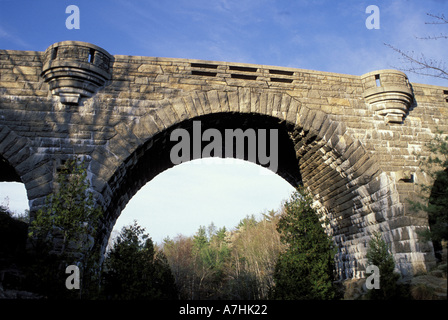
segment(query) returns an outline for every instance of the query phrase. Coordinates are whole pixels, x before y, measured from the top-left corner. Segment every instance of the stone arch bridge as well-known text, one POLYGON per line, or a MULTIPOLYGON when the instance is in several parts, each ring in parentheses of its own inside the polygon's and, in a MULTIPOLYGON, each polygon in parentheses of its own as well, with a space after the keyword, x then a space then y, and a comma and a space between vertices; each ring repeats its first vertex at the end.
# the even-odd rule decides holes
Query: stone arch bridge
POLYGON ((207 61, 112 55, 102 48, 85 42, 66 41, 52 44, 45 52, 0 50, 0 181, 19 181, 25 184, 31 212, 35 212, 55 188, 55 175, 64 161, 73 156, 81 156, 88 164, 88 175, 94 192, 105 213, 99 240, 104 248, 117 217, 135 193, 156 175, 172 166, 169 155, 174 142, 169 137, 176 127, 191 131, 194 120, 201 120, 202 129, 214 128, 222 131, 229 128, 278 129, 278 174, 294 186, 302 184, 310 190, 319 209, 330 221, 330 233, 338 248, 336 262, 341 279, 362 277, 366 262, 365 256, 371 233, 379 230, 391 246, 398 269, 404 274, 412 274, 431 265, 434 261, 433 244, 420 242, 417 231, 428 226, 428 218, 423 214, 410 211, 406 199, 416 197, 417 183, 432 183, 421 169, 415 152, 425 152, 424 144, 433 138, 437 128, 448 132, 448 87, 409 83, 406 74, 395 70, 378 70, 359 76, 260 65, 207 61))

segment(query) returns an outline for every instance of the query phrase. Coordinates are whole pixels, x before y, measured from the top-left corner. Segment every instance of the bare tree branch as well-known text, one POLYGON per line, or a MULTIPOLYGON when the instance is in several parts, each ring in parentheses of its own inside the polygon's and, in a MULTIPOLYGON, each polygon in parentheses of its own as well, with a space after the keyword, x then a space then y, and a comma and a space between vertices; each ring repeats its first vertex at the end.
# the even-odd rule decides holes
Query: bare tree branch
POLYGON ((441 34, 437 36, 436 36, 416 37, 416 38, 422 40, 433 40, 444 39, 448 39, 448 35, 441 34))
POLYGON ((426 58, 422 53, 419 57, 413 52, 405 52, 388 44, 384 44, 389 47, 401 55, 408 63, 410 67, 404 68, 400 68, 404 71, 406 71, 421 75, 434 77, 448 80, 448 69, 444 62, 426 58))
MULTIPOLYGON (((417 55, 414 51, 406 52, 401 50, 389 44, 384 44, 401 55, 403 60, 405 60, 408 67, 402 68, 398 68, 404 71, 411 72, 420 75, 429 76, 443 79, 448 80, 448 69, 444 61, 440 61, 433 59, 428 58, 422 53, 417 55)), ((448 24, 448 20, 444 14, 437 15, 428 13, 426 14, 436 20, 429 22, 425 22, 425 24, 448 24)), ((448 39, 448 35, 441 33, 440 35, 432 36, 420 37, 416 37, 417 39, 424 40, 429 40, 448 39)))
POLYGON ((448 20, 445 18, 444 14, 439 15, 435 15, 433 14, 427 13, 427 15, 434 18, 440 21, 426 22, 424 23, 427 24, 448 24, 448 20))

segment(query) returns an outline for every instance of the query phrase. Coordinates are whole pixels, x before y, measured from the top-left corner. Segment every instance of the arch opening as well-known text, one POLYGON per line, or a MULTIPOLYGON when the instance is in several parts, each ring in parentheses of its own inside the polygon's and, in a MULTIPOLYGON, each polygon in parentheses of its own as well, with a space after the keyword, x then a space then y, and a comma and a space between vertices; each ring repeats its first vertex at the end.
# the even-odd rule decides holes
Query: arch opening
POLYGON ((192 160, 175 166, 161 173, 141 188, 129 202, 119 216, 114 227, 111 237, 119 233, 122 227, 132 224, 135 219, 144 227, 155 243, 162 244, 166 238, 173 239, 180 235, 189 237, 194 235, 200 226, 208 226, 212 224, 219 228, 224 227, 229 231, 233 230, 242 220, 248 216, 254 215, 257 219, 270 210, 279 210, 282 202, 289 197, 294 188, 285 180, 271 171, 250 162, 238 159, 220 158, 215 157, 192 160))
POLYGON ((14 168, 9 163, 5 158, 0 155, 0 206, 4 207, 14 214, 21 216, 25 216, 27 210, 29 210, 27 192, 24 184, 14 168))
POLYGON ((0 155, 0 182, 17 182, 22 183, 22 181, 20 177, 15 170, 9 163, 7 160, 0 155))
MULTIPOLYGON (((276 173, 294 187, 304 185, 311 193, 319 210, 331 223, 326 232, 332 236, 337 248, 336 264, 338 273, 341 279, 363 277, 366 264, 366 254, 368 242, 372 233, 378 231, 383 232, 391 243, 396 244, 397 252, 406 252, 403 266, 409 269, 409 260, 406 254, 412 251, 412 237, 404 243, 397 234, 414 232, 403 214, 403 206, 399 201, 393 183, 385 173, 380 170, 374 158, 368 153, 359 140, 351 138, 344 125, 333 120, 319 111, 316 112, 303 107, 295 124, 272 116, 244 113, 221 113, 205 115, 178 122, 152 136, 133 151, 126 159, 120 163, 110 177, 101 194, 104 199, 105 213, 102 232, 99 239, 104 253, 112 229, 121 212, 132 197, 147 183, 160 173, 174 166, 170 158, 170 150, 179 142, 170 140, 171 132, 180 128, 192 135, 194 121, 201 120, 202 132, 211 128, 219 128, 220 132, 230 128, 251 129, 266 128, 278 129, 278 169, 276 173)), ((202 146, 207 145, 207 140, 202 146)))
MULTIPOLYGON (((218 114, 202 116, 182 122, 158 134, 137 149, 120 167, 109 180, 110 189, 115 191, 106 210, 106 220, 115 222, 119 215, 133 195, 148 182, 160 173, 174 166, 170 158, 170 152, 175 145, 180 142, 170 140, 172 132, 176 129, 182 128, 193 137, 193 121, 201 121, 201 132, 214 128, 223 134, 226 129, 262 129, 278 129, 278 161, 277 174, 293 186, 298 186, 301 182, 300 172, 295 156, 294 147, 290 138, 287 123, 281 122, 277 119, 269 116, 237 114, 218 114)), ((201 140, 201 151, 209 142, 201 140)), ((232 158, 239 158, 234 148, 232 158)), ((246 151, 246 157, 241 160, 248 160, 246 151)), ((224 149, 221 155, 226 155, 224 149)), ((195 160, 194 154, 190 160, 195 160)))

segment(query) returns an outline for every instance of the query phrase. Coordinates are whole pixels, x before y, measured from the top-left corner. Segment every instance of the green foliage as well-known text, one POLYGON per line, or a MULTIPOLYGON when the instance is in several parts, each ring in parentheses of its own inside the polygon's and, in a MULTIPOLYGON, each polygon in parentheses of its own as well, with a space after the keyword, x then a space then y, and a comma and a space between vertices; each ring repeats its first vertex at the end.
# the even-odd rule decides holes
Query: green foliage
POLYGON ((79 265, 81 272, 81 287, 86 288, 91 285, 90 281, 97 277, 98 263, 99 259, 98 251, 94 249, 94 241, 100 217, 103 215, 100 207, 96 205, 93 194, 89 189, 90 185, 84 163, 72 158, 66 162, 58 174, 56 191, 47 197, 45 204, 36 214, 29 227, 29 234, 30 242, 33 246, 34 257, 27 270, 30 283, 37 291, 42 292, 50 297, 62 298, 68 296, 75 297, 73 292, 68 292, 65 286, 65 268, 69 265, 79 265))
POLYGON ((285 212, 280 219, 278 227, 282 242, 287 245, 287 249, 279 255, 274 275, 275 286, 273 290, 272 297, 276 299, 294 300, 311 299, 316 300, 333 299, 337 297, 336 290, 333 285, 334 267, 334 250, 331 238, 325 233, 316 211, 312 206, 312 197, 303 189, 298 189, 285 204, 285 212))
MULTIPOLYGON (((400 275, 394 271, 395 267, 395 262, 387 244, 382 238, 381 233, 378 232, 373 234, 373 236, 369 243, 369 247, 367 253, 368 265, 374 265, 378 267, 379 273, 380 289, 371 289, 368 291, 367 298, 374 300, 385 300, 406 298, 407 294, 404 287, 396 282, 400 279, 400 275)), ((366 273, 367 277, 371 275, 370 273, 366 273)))
POLYGON ((153 242, 144 229, 134 222, 134 224, 123 228, 120 234, 117 238, 111 251, 107 255, 104 264, 104 270, 103 274, 104 284, 104 289, 102 294, 108 299, 117 300, 146 300, 177 299, 177 293, 175 287, 174 279, 165 256, 160 252, 156 252, 153 242))
POLYGON ((423 237, 423 241, 433 241, 439 243, 443 240, 448 241, 448 135, 443 136, 443 131, 438 131, 434 139, 425 145, 426 149, 431 153, 431 156, 425 157, 421 157, 420 165, 422 170, 434 181, 433 185, 420 184, 421 192, 420 201, 409 200, 414 210, 418 211, 422 210, 428 214, 430 229, 420 233, 423 237))
POLYGON ((254 215, 253 214, 251 215, 246 217, 240 221, 237 228, 240 230, 241 230, 245 228, 249 228, 257 225, 258 222, 257 221, 254 215))
POLYGON ((281 247, 276 226, 278 219, 276 212, 272 211, 258 222, 254 215, 244 218, 231 232, 224 228, 217 228, 212 224, 207 227, 201 226, 193 237, 178 236, 174 239, 164 239, 163 248, 172 270, 181 299, 267 299, 270 286, 272 285, 272 275, 277 257, 281 247))
POLYGON ((173 240, 167 238, 164 243, 164 250, 174 275, 181 299, 267 299, 271 298, 282 299, 297 299, 297 292, 301 299, 329 299, 337 297, 332 282, 334 262, 334 253, 331 240, 325 233, 315 210, 311 209, 311 199, 308 195, 295 193, 290 201, 282 208, 284 215, 272 210, 264 214, 258 221, 253 214, 246 217, 230 232, 224 228, 218 229, 212 224, 208 227, 201 226, 192 238, 180 236, 173 240), (302 285, 310 289, 301 291, 295 290, 302 285), (269 296, 275 282, 274 294, 269 296), (284 243, 279 240, 281 236, 284 243))
POLYGON ((36 240, 53 244, 55 239, 62 237, 62 245, 60 251, 61 254, 65 253, 68 245, 76 245, 75 250, 80 250, 86 248, 90 249, 93 244, 94 237, 102 211, 100 207, 95 205, 93 193, 89 191, 90 184, 87 179, 87 172, 82 161, 80 164, 75 158, 67 161, 57 176, 57 191, 47 197, 45 205, 36 214, 35 218, 32 222, 30 228, 30 237, 36 240))
POLYGON ((226 272, 226 263, 230 255, 230 251, 225 239, 226 232, 225 227, 217 230, 213 223, 208 228, 208 234, 205 227, 201 226, 193 238, 193 248, 191 260, 193 264, 192 269, 194 273, 193 282, 194 293, 191 298, 198 299, 207 299, 216 298, 220 293, 226 272))
POLYGON ((193 240, 194 238, 194 247, 197 252, 200 252, 209 246, 209 243, 205 227, 204 226, 200 226, 198 232, 194 235, 193 240))

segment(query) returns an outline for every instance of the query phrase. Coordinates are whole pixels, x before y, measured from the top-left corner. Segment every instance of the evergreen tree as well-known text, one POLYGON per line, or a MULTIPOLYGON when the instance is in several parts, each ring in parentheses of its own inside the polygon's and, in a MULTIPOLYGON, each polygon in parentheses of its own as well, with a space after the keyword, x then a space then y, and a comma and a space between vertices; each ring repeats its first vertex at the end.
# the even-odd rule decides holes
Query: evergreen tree
MULTIPOLYGON (((382 238, 381 233, 373 233, 373 236, 369 243, 369 247, 367 253, 368 265, 373 265, 379 268, 379 289, 369 289, 367 296, 368 298, 374 300, 384 300, 404 298, 406 297, 405 288, 397 283, 400 277, 400 275, 394 271, 395 267, 395 262, 387 244, 382 238)), ((372 274, 366 273, 367 277, 372 274)))
POLYGON ((217 230, 213 223, 208 228, 208 235, 204 226, 201 226, 193 238, 193 269, 195 274, 193 284, 194 282, 194 299, 212 299, 219 297, 226 272, 226 262, 230 255, 230 251, 225 241, 225 228, 217 230))
POLYGON ((57 179, 57 190, 48 197, 44 206, 39 210, 31 223, 30 232, 30 237, 39 241, 47 242, 53 244, 55 239, 62 237, 62 242, 58 253, 62 254, 71 249, 80 250, 84 249, 89 250, 93 244, 93 240, 99 220, 102 214, 101 208, 95 205, 93 194, 89 189, 90 185, 84 163, 75 159, 71 159, 66 161, 62 169, 58 172, 57 179))
POLYGON ((34 289, 50 297, 60 298, 65 297, 81 297, 81 292, 91 286, 90 280, 95 278, 99 269, 99 262, 98 251, 94 247, 97 228, 102 212, 101 208, 96 205, 87 176, 87 171, 85 167, 85 163, 76 159, 68 159, 57 175, 56 190, 46 198, 46 203, 36 214, 32 219, 29 229, 30 242, 33 246, 34 256, 28 268, 28 280, 34 289), (69 265, 77 265, 80 269, 81 291, 74 290, 68 293, 64 285, 66 276, 65 269, 69 265))
POLYGON ((207 236, 206 228, 204 226, 200 226, 198 231, 194 236, 194 246, 195 250, 200 251, 209 246, 209 240, 207 236))
POLYGON ((303 189, 298 189, 285 204, 284 212, 278 223, 278 229, 282 242, 287 245, 287 249, 279 256, 274 274, 275 285, 272 292, 272 298, 289 300, 314 299, 320 300, 337 298, 336 290, 333 285, 334 269, 334 252, 332 240, 325 232, 316 210, 312 206, 312 197, 303 189))
POLYGON ((434 183, 433 185, 420 184, 421 192, 419 201, 409 200, 414 210, 427 212, 430 228, 420 233, 422 236, 423 241, 433 241, 435 247, 440 250, 441 241, 448 241, 448 135, 443 136, 443 132, 438 131, 434 139, 425 145, 426 149, 431 153, 431 156, 425 157, 421 157, 420 165, 423 171, 433 179, 434 183))
POLYGON ((160 252, 156 252, 152 241, 147 234, 144 233, 145 229, 134 222, 134 225, 124 227, 115 242, 113 247, 106 257, 104 265, 104 294, 107 299, 134 300, 144 300, 177 299, 177 294, 174 279, 165 256, 160 252))

